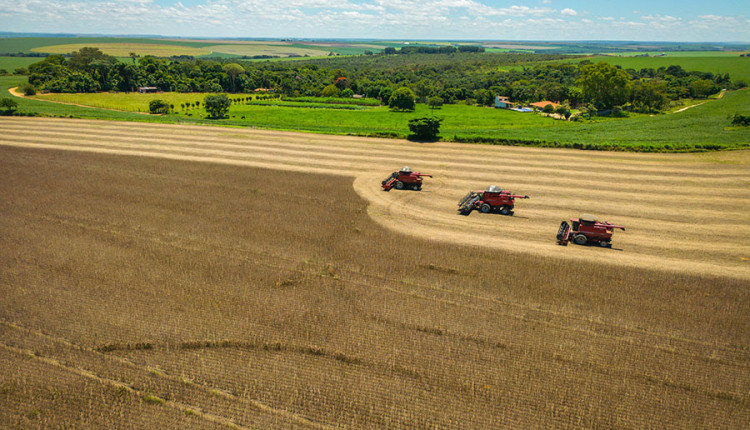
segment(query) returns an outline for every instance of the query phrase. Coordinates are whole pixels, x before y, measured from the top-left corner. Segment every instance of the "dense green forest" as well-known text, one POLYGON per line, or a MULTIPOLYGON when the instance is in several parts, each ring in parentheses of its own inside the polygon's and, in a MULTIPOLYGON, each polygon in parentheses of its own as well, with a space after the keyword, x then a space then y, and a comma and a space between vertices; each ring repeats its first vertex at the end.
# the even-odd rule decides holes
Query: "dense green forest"
POLYGON ((484 53, 477 49, 432 50, 404 48, 400 51, 391 49, 387 53, 282 62, 261 62, 183 58, 133 57, 127 62, 102 53, 98 48, 83 48, 68 57, 52 55, 28 67, 30 85, 25 91, 73 92, 134 91, 139 87, 153 86, 165 91, 250 93, 259 88, 269 89, 286 96, 335 96, 350 97, 356 94, 379 99, 386 104, 395 90, 407 86, 421 103, 438 96, 446 105, 460 101, 472 104, 492 105, 495 95, 506 95, 513 101, 523 103, 545 100, 565 102, 572 107, 583 106, 600 110, 625 105, 644 111, 654 111, 664 108, 670 100, 705 97, 726 88, 744 87, 744 82, 732 82, 730 75, 684 70, 677 65, 655 69, 624 69, 603 63, 592 64, 588 59, 571 64, 569 56, 509 53, 484 53))

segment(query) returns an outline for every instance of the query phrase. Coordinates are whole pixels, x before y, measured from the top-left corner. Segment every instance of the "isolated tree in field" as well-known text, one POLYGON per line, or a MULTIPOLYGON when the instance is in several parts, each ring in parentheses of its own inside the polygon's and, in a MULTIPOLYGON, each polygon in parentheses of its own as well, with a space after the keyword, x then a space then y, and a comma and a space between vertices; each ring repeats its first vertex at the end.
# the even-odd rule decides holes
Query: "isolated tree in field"
POLYGON ((434 109, 442 107, 442 106, 444 102, 442 98, 437 96, 433 96, 435 97, 431 97, 428 101, 428 104, 434 113, 434 109))
POLYGON ((236 85, 237 77, 242 74, 245 73, 245 69, 240 65, 236 63, 228 63, 223 68, 224 72, 226 73, 229 79, 232 92, 236 92, 236 85))
POLYGON ((421 118, 416 118, 409 120, 408 124, 409 130, 413 133, 409 137, 409 139, 423 141, 433 141, 438 139, 439 129, 442 120, 434 117, 425 117, 421 118))
POLYGON ((139 56, 134 52, 130 52, 129 55, 134 65, 136 64, 136 60, 139 56))
POLYGON ((16 101, 10 98, 4 98, 0 100, 0 108, 4 108, 3 114, 6 115, 11 115, 14 110, 16 110, 17 106, 18 105, 16 101))
POLYGON ((226 95, 222 94, 220 95, 209 95, 205 97, 204 102, 204 107, 209 114, 209 117, 215 119, 219 119, 224 117, 228 111, 231 103, 226 95))
POLYGON ((612 107, 624 104, 629 99, 631 87, 630 77, 628 73, 621 69, 603 62, 583 66, 581 76, 576 82, 581 88, 584 100, 594 104, 599 109, 611 109, 612 107))
POLYGON ((149 112, 152 114, 168 114, 170 111, 170 105, 162 99, 156 99, 149 102, 149 112))
POLYGON ((392 94, 389 100, 389 106, 391 109, 403 111, 410 111, 415 109, 415 95, 408 87, 402 87, 395 90, 392 94))

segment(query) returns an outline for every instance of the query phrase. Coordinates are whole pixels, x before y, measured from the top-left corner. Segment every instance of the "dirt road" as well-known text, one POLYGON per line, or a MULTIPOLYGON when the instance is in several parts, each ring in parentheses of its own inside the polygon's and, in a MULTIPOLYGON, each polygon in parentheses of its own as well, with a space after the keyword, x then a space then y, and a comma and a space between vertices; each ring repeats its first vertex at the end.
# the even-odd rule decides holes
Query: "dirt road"
POLYGON ((368 212, 375 221, 398 232, 438 240, 576 260, 595 260, 634 267, 750 279, 750 151, 698 154, 639 154, 453 144, 449 143, 418 144, 405 141, 228 128, 14 117, 0 119, 0 145, 8 145, 155 157, 329 174, 354 178, 353 187, 369 204, 368 212), (578 246, 558 247, 553 239, 561 221, 583 213, 593 213, 603 220, 626 226, 628 231, 615 233, 613 250, 578 246), (492 184, 532 198, 516 202, 516 217, 475 213, 465 218, 456 214, 456 203, 467 191, 482 189, 492 184), (426 179, 423 191, 381 191, 380 182, 389 172, 404 165, 435 176, 426 179))

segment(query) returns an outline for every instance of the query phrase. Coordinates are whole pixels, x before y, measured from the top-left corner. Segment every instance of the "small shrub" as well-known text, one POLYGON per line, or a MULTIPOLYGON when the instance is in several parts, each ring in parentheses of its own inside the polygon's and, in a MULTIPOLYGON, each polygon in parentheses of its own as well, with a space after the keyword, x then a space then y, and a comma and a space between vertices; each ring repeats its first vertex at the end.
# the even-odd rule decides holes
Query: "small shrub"
POLYGON ((143 401, 148 404, 156 404, 160 405, 165 403, 165 401, 161 398, 157 396, 151 394, 147 394, 143 396, 143 401))
POLYGON ((32 96, 37 94, 36 89, 33 84, 28 83, 26 84, 25 84, 20 88, 22 92, 23 92, 25 96, 32 96))
POLYGON ((440 123, 442 122, 442 119, 425 117, 423 118, 416 118, 409 120, 408 124, 409 130, 413 133, 409 137, 409 139, 423 141, 432 141, 437 140, 439 132, 440 123))
POLYGON ((750 115, 743 115, 736 113, 730 118, 732 119, 731 124, 734 126, 750 126, 750 115))
POLYGON ((0 101, 0 106, 3 110, 1 115, 5 115, 9 116, 14 114, 13 113, 16 109, 18 105, 16 101, 10 98, 2 98, 0 101))
POLYGON ((156 99, 149 102, 149 112, 152 114, 168 114, 170 111, 170 105, 162 99, 156 99))

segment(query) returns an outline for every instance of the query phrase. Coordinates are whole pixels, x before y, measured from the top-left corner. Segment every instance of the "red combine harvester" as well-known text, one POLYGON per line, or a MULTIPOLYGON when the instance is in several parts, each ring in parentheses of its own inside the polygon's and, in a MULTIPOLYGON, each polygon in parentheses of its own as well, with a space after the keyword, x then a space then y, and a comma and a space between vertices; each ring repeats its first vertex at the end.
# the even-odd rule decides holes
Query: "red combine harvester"
POLYGON ((390 191, 393 187, 399 190, 406 189, 421 190, 423 180, 422 177, 428 177, 432 178, 432 175, 419 173, 420 172, 414 172, 407 166, 405 166, 398 171, 394 172, 381 183, 382 187, 385 191, 390 191))
POLYGON ((493 185, 482 191, 472 191, 462 198, 458 205, 458 210, 462 215, 466 215, 470 214, 472 210, 477 209, 484 213, 498 212, 504 215, 513 215, 514 204, 516 198, 524 199, 528 199, 530 196, 522 195, 514 195, 510 192, 493 185))
POLYGON ((579 245, 585 245, 589 243, 597 243, 602 247, 611 247, 611 240, 614 229, 620 229, 625 231, 625 227, 611 224, 607 222, 598 222, 594 216, 590 215, 583 215, 577 219, 570 219, 571 224, 563 220, 557 234, 557 241, 559 245, 566 246, 570 240, 579 245))

